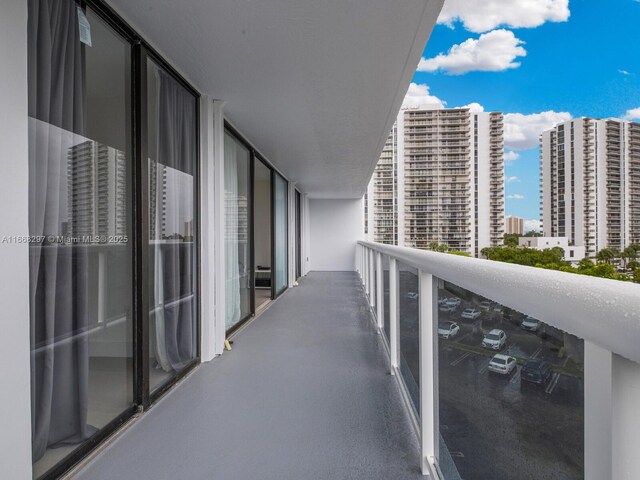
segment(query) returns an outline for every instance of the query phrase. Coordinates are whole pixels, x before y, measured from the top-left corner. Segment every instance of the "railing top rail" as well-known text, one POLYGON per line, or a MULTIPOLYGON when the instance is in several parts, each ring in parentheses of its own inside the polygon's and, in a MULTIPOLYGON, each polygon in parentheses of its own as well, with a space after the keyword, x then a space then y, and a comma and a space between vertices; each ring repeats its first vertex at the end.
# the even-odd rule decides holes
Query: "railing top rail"
POLYGON ((440 278, 534 317, 548 324, 575 335, 640 364, 640 285, 619 281, 500 262, 466 257, 363 241, 359 244, 395 258, 404 263, 432 274, 440 278))

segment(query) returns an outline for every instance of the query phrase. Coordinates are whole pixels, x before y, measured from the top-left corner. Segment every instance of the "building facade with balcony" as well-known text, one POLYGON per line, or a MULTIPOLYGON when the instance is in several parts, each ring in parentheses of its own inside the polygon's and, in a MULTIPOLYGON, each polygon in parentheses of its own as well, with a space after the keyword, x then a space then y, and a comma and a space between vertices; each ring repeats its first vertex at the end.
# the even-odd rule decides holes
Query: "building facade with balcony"
POLYGON ((379 242, 428 249, 432 243, 446 244, 450 249, 468 253, 477 257, 482 248, 501 244, 504 232, 504 174, 503 151, 503 117, 501 113, 471 112, 468 108, 437 109, 425 108, 402 108, 388 138, 369 186, 367 198, 369 238, 379 242))
POLYGON ((541 164, 541 214, 543 233, 548 236, 567 236, 571 245, 584 246, 587 257, 594 258, 598 251, 609 246, 622 250, 629 245, 640 242, 640 124, 618 119, 597 119, 582 117, 558 125, 550 130, 543 132, 540 138, 541 164))

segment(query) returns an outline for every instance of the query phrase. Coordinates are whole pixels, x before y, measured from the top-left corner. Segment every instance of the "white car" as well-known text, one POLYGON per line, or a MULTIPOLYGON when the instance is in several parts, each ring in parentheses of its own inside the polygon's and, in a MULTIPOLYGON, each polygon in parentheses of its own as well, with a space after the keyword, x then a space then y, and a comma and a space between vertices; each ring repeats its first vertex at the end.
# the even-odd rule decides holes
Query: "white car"
POLYGON ((481 311, 474 308, 468 308, 463 311, 460 318, 474 320, 481 316, 481 311))
POLYGON ((460 305, 461 301, 460 298, 456 297, 451 297, 447 299, 445 303, 449 305, 455 305, 456 307, 460 305))
POLYGON ((452 312, 456 310, 458 306, 454 305, 450 305, 446 303, 443 304, 439 306, 439 311, 442 312, 452 312))
POLYGON ((501 354, 496 354, 491 360, 488 365, 488 370, 492 372, 504 375, 510 375, 517 365, 517 360, 513 357, 501 354))
POLYGON ((417 299, 419 295, 417 294, 419 293, 412 292, 408 292, 406 295, 407 298, 413 299, 417 299))
POLYGON ((538 330, 540 321, 536 319, 531 317, 527 317, 522 321, 521 326, 521 328, 528 331, 535 332, 538 330))
POLYGON ((484 301, 480 302, 479 307, 480 308, 483 310, 488 311, 491 309, 491 302, 488 300, 482 300, 484 301))
POLYGON ((448 339, 455 336, 459 333, 460 327, 454 322, 442 322, 438 324, 438 335, 444 339, 448 339))
POLYGON ((495 350, 501 350, 505 346, 507 337, 505 331, 498 329, 494 329, 487 333, 486 333, 483 339, 482 344, 483 347, 488 348, 495 350))
POLYGON ((442 305, 443 304, 447 302, 448 298, 446 297, 439 297, 438 300, 438 304, 442 305))

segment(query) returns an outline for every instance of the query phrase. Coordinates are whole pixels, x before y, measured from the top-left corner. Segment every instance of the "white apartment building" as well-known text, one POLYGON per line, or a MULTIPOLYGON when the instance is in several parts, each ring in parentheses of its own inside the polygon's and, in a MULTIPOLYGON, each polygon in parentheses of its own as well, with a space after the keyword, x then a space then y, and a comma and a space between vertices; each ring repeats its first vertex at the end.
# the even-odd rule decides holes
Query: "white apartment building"
POLYGON ((504 232, 503 114, 498 112, 471 112, 468 108, 440 109, 427 107, 402 109, 384 147, 368 190, 367 201, 367 234, 372 241, 426 249, 434 242, 446 244, 452 249, 478 256, 483 247, 501 245, 504 232))
POLYGON ((505 216, 505 234, 514 234, 523 235, 524 231, 524 219, 520 217, 514 216, 505 216))
POLYGON ((599 250, 606 247, 624 248, 630 244, 640 242, 640 124, 618 119, 595 119, 582 117, 556 125, 552 130, 544 131, 540 138, 541 162, 541 213, 543 233, 548 236, 567 236, 571 245, 584 246, 587 257, 594 257, 599 250))
POLYGON ((575 246, 569 245, 569 241, 567 237, 519 237, 519 246, 539 250, 543 250, 558 247, 562 248, 564 251, 564 261, 578 262, 585 257, 585 250, 584 246, 575 246))

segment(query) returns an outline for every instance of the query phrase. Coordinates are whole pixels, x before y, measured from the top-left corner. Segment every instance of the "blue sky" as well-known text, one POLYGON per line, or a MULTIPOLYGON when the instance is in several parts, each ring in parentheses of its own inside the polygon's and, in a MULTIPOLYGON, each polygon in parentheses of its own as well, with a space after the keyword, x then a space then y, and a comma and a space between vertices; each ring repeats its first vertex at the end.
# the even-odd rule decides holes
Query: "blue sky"
POLYGON ((413 94, 433 102, 442 101, 448 108, 477 103, 487 111, 500 111, 510 115, 505 116, 505 144, 508 158, 519 157, 506 162, 505 172, 506 214, 521 216, 528 220, 537 219, 539 215, 539 156, 536 139, 541 130, 573 116, 640 118, 640 55, 637 32, 640 24, 640 0, 489 0, 482 2, 463 0, 445 0, 444 9, 427 45, 420 65, 414 77, 413 94))

